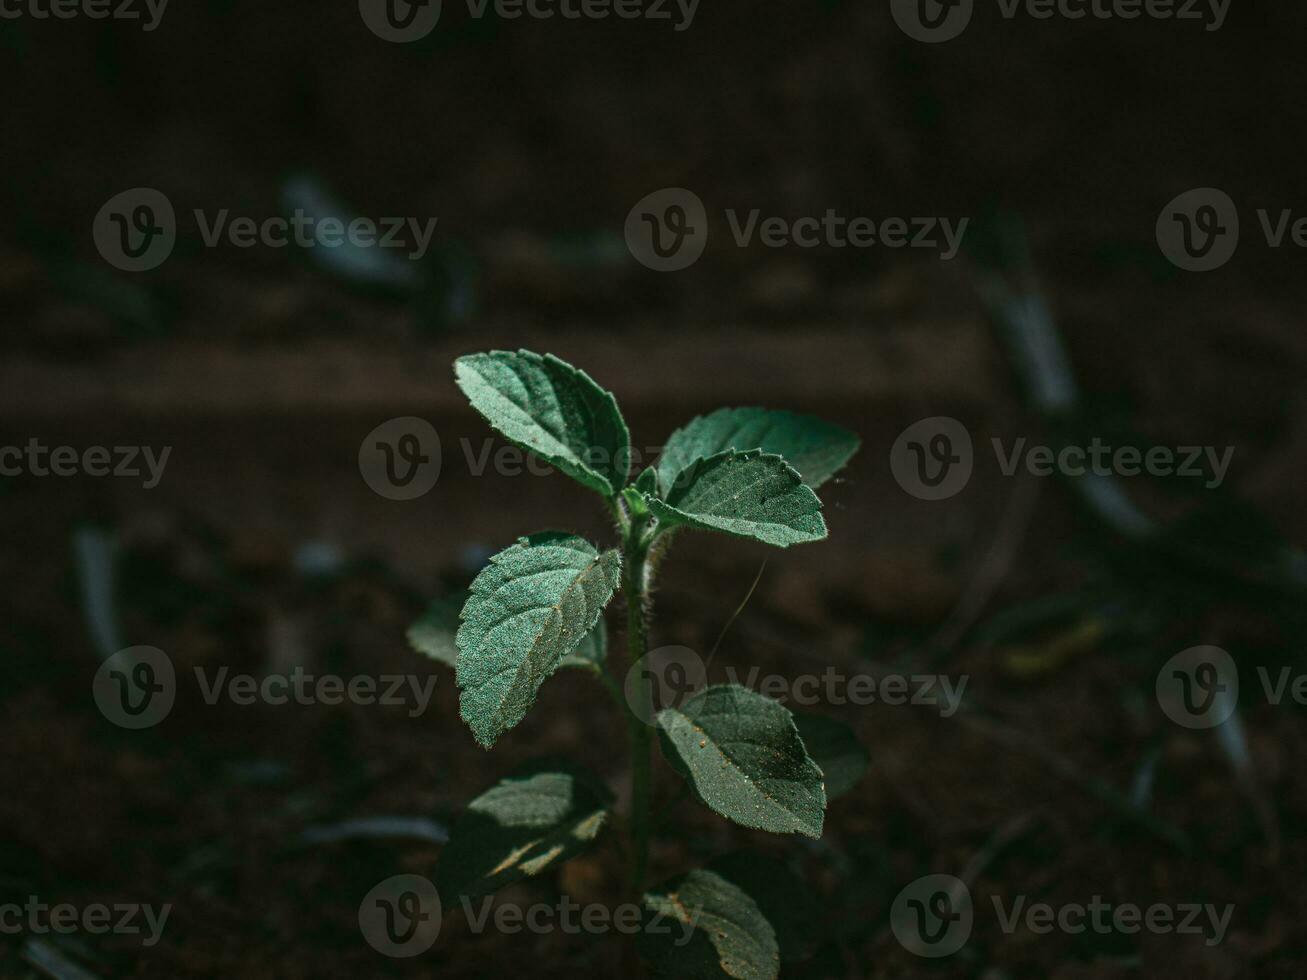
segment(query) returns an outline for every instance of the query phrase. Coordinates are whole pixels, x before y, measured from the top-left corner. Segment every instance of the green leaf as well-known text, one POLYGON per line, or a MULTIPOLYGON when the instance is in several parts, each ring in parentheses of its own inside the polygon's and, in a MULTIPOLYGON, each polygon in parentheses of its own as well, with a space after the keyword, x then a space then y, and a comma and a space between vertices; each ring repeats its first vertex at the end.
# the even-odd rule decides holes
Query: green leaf
POLYGON ((822 715, 805 713, 794 713, 794 720, 808 754, 819 766, 823 773, 828 801, 846 793, 862 778, 868 768, 869 758, 867 750, 858 740, 851 727, 839 720, 822 715))
POLYGON ((775 932, 782 962, 789 964, 809 959, 817 947, 821 932, 823 912, 807 883, 785 865, 763 854, 751 851, 738 851, 712 861, 709 866, 711 870, 739 888, 755 902, 775 932))
POLYGON ((657 976, 690 980, 717 980, 724 977, 740 980, 772 980, 779 976, 780 961, 776 935, 755 901, 739 887, 713 871, 698 868, 655 887, 643 895, 644 923, 636 941, 641 955, 652 964, 657 976))
POLYGON ((414 650, 452 668, 456 666, 458 652, 456 636, 459 625, 459 614, 469 593, 465 590, 434 600, 423 615, 408 630, 407 637, 414 650))
MULTIPOLYGON (((434 600, 420 619, 409 628, 407 636, 413 649, 451 668, 456 668, 457 651, 456 636, 460 623, 459 614, 471 593, 468 589, 434 600)), ((597 670, 605 662, 608 645, 606 625, 602 617, 573 652, 564 657, 559 666, 597 670)))
POLYGON ((666 490, 664 498, 647 497, 650 509, 664 526, 686 525, 702 529, 716 530, 782 547, 822 539, 828 534, 820 512, 821 503, 811 489, 802 483, 799 474, 780 457, 755 450, 743 453, 728 451, 691 463, 679 476, 676 484, 666 490))
POLYGON ((437 889, 446 900, 461 896, 475 898, 499 889, 526 876, 533 876, 574 855, 595 839, 607 817, 612 795, 593 776, 572 766, 560 771, 545 771, 548 763, 536 762, 508 777, 474 800, 452 828, 449 841, 440 855, 436 870, 437 889))
POLYGON ((505 438, 531 452, 587 487, 612 498, 626 483, 631 455, 629 432, 612 394, 599 386, 582 371, 555 357, 523 350, 518 352, 498 351, 463 356, 455 362, 455 379, 475 409, 505 438))
POLYGON ((533 702, 539 687, 595 626, 620 580, 620 556, 614 549, 600 554, 586 541, 573 535, 550 532, 527 537, 494 557, 473 582, 456 639, 458 650, 456 681, 461 691, 460 711, 479 743, 488 748, 503 733, 519 722, 533 702))
POLYGON ((594 627, 585 636, 576 649, 561 661, 560 668, 581 668, 597 672, 601 670, 606 658, 608 647, 607 625, 601 616, 594 627))
POLYGON ((712 686, 690 697, 678 708, 667 708, 659 713, 660 739, 665 756, 707 805, 720 814, 744 826, 779 833, 797 832, 816 839, 821 837, 826 799, 821 770, 806 752, 790 712, 783 705, 737 684, 712 686))
POLYGON ((745 451, 756 449, 782 457, 800 473, 804 483, 815 489, 825 482, 846 464, 861 443, 858 437, 848 430, 815 417, 761 408, 723 408, 693 420, 670 436, 657 465, 659 483, 664 489, 673 486, 679 474, 697 459, 704 459, 730 449, 745 451))
POLYGON ((650 466, 643 470, 637 478, 634 485, 636 490, 643 494, 657 494, 659 489, 658 474, 654 467, 650 466))

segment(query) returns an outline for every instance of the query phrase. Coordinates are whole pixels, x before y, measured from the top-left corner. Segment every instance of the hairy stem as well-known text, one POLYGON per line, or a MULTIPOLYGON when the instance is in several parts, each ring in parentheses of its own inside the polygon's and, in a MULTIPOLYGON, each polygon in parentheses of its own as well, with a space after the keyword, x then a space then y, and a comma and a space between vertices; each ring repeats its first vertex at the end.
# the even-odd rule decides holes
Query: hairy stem
POLYGON ((645 547, 640 540, 642 529, 637 520, 628 533, 625 548, 624 576, 627 601, 627 634, 629 666, 635 679, 629 692, 632 703, 628 704, 629 749, 631 758, 631 809, 630 888, 637 896, 643 885, 647 865, 651 824, 651 726, 644 720, 652 717, 652 694, 650 680, 644 669, 643 661, 647 651, 645 547))

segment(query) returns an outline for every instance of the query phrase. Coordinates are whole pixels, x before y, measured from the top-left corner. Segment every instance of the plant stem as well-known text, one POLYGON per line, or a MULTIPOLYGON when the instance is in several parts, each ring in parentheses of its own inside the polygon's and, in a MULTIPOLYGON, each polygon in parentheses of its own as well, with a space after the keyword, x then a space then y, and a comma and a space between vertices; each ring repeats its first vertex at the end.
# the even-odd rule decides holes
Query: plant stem
POLYGON ((631 766, 631 810, 630 889, 637 897, 643 885, 648 860, 651 808, 651 728, 646 720, 652 717, 652 694, 650 680, 644 670, 643 661, 647 651, 646 588, 644 571, 646 546, 640 540, 643 528, 640 521, 633 521, 625 543, 624 577, 627 600, 627 634, 629 667, 635 679, 631 693, 633 703, 628 705, 629 746, 631 766))

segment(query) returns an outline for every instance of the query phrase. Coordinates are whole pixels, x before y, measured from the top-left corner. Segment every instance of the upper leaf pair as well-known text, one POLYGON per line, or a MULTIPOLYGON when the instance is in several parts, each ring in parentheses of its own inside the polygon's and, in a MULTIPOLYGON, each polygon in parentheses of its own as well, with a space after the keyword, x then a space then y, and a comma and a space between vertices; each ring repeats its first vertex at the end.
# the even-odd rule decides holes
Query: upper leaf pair
POLYGON ((461 357, 455 364, 456 380, 475 408, 506 438, 611 500, 622 494, 628 508, 644 507, 658 519, 661 528, 687 526, 723 532, 783 547, 826 537, 826 529, 814 489, 834 474, 856 450, 859 440, 850 432, 815 418, 757 408, 724 409, 696 419, 672 435, 655 468, 647 469, 628 487, 631 452, 629 431, 613 396, 582 371, 553 356, 524 351, 495 351, 461 357))

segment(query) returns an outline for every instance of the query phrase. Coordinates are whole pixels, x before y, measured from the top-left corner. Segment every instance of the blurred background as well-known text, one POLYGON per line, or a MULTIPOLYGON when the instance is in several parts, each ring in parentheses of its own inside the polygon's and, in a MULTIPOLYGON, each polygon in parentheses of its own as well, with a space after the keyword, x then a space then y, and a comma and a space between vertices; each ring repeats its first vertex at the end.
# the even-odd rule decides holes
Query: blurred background
MULTIPOLYGON (((1192 8, 1197 19, 1039 17, 980 0, 956 37, 928 44, 899 26, 905 5, 817 0, 775 8, 724 0, 657 19, 507 19, 447 0, 434 27, 410 42, 388 39, 374 4, 220 1, 48 18, 43 0, 8 0, 1 8, 0 447, 134 447, 139 476, 59 475, 14 452, 0 480, 0 751, 0 901, 172 903, 163 935, 0 935, 0 975, 20 977, 608 976, 624 955, 615 937, 477 933, 448 911, 440 942, 413 961, 382 957, 359 934, 358 901, 388 874, 428 873, 464 803, 529 757, 565 753, 625 787, 620 714, 586 677, 553 677, 527 721, 485 755, 460 720, 451 672, 410 648, 404 633, 431 599, 457 594, 491 554, 521 535, 552 526, 612 535, 598 500, 568 480, 485 462, 498 443, 453 384, 452 359, 471 351, 522 347, 563 356, 615 393, 645 459, 686 419, 720 405, 762 405, 820 415, 856 431, 863 449, 822 494, 831 539, 781 553, 710 535, 680 541, 659 582, 653 642, 709 652, 742 599, 713 669, 965 676, 966 707, 949 717, 913 706, 822 706, 855 730, 871 761, 860 782, 831 806, 821 842, 768 838, 683 805, 653 854, 659 878, 744 847, 767 854, 804 882, 815 917, 783 977, 1297 977, 1305 969, 1302 705, 1270 697, 1262 678, 1298 677, 1307 571, 1304 295, 1300 131, 1307 13, 1291 4, 1192 8), (432 707, 206 704, 192 684, 160 725, 128 731, 97 710, 91 682, 104 658, 136 644, 160 648, 184 672, 407 674, 436 678, 432 707), (1221 943, 1179 934, 1004 931, 989 899, 1019 895, 1045 902, 1230 903, 1235 911, 1221 943), (1006 475, 992 442, 1233 450, 1224 477, 1006 475), (905 884, 930 872, 960 875, 977 901, 972 938, 949 958, 920 959, 895 940, 889 907, 905 884), (864 217, 964 228, 958 248, 739 243, 731 224, 757 218, 864 217), (1177 653, 1204 644, 1230 652, 1242 682, 1236 710, 1215 730, 1178 725, 1157 696, 1159 672, 1177 653), (940 416, 958 422, 975 447, 971 479, 944 499, 925 499, 892 463, 907 427, 940 416), (439 478, 413 500, 376 490, 360 457, 378 426, 416 416, 439 434, 439 478), (702 206, 702 256, 664 272, 639 238, 642 201, 702 206), (256 229, 291 214, 401 225, 396 247, 277 245, 256 229), (1173 260, 1162 227, 1192 189, 1197 229, 1237 208, 1238 248, 1206 272, 1173 260), (168 456, 151 480, 143 447, 168 456)), ((610 900, 621 891, 616 834, 512 895, 610 900)))

